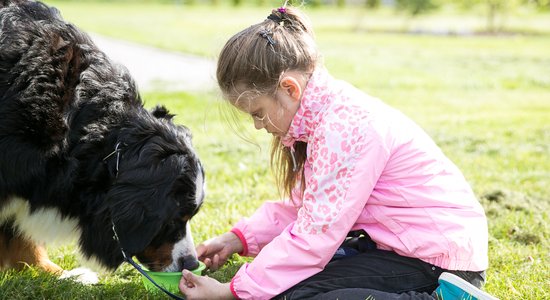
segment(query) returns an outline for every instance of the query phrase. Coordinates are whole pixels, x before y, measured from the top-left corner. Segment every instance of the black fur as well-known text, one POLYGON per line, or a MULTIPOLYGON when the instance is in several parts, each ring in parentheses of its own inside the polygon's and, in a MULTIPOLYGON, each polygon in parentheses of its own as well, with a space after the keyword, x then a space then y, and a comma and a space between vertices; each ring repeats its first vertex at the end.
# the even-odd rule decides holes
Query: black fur
POLYGON ((191 135, 187 128, 171 123, 172 116, 165 107, 157 107, 151 111, 145 110, 133 79, 124 67, 114 64, 94 44, 87 35, 72 25, 62 20, 58 11, 39 2, 15 0, 0 2, 0 210, 14 196, 30 202, 32 212, 45 207, 58 209, 62 217, 77 219, 82 233, 78 244, 84 256, 96 258, 106 267, 115 268, 123 261, 119 244, 113 238, 113 222, 122 245, 129 254, 139 256, 146 249, 155 249, 165 243, 174 243, 184 236, 187 220, 197 212, 195 179, 204 172, 191 144, 191 135), (115 154, 104 160, 115 148, 120 143, 120 158, 115 154))

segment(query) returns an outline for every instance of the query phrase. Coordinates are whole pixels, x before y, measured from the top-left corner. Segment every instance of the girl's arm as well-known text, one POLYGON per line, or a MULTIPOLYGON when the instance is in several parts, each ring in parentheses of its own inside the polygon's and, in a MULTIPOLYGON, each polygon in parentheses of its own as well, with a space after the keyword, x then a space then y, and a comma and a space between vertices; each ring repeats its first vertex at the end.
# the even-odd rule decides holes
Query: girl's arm
MULTIPOLYGON (((389 158, 389 152, 380 137, 366 128, 355 128, 364 135, 357 134, 345 140, 340 131, 329 130, 330 124, 325 128, 319 129, 315 138, 318 143, 311 145, 311 155, 311 165, 305 170, 307 182, 302 205, 298 212, 296 221, 288 224, 281 233, 262 249, 253 262, 242 266, 231 282, 231 288, 235 295, 243 299, 268 299, 276 296, 305 279, 323 270, 345 238, 362 212, 389 158)), ((354 124, 367 125, 360 122, 350 122, 346 124, 354 124)), ((257 227, 251 230, 262 230, 257 227)))
POLYGON ((269 243, 285 229, 288 225, 296 220, 297 216, 297 209, 290 201, 280 202, 272 202, 270 201, 263 204, 250 218, 246 218, 238 222, 231 231, 239 237, 243 246, 243 251, 239 253, 242 256, 256 256, 264 246, 269 243))

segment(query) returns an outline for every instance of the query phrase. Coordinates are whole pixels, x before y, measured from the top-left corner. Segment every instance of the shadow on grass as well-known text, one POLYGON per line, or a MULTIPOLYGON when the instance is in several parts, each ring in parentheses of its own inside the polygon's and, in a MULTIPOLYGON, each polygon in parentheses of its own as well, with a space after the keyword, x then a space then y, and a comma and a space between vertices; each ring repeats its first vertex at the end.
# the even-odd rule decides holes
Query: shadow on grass
POLYGON ((139 280, 128 281, 111 280, 95 285, 85 285, 70 279, 59 280, 55 275, 31 268, 27 268, 22 271, 11 270, 0 272, 0 299, 165 299, 163 295, 148 294, 139 280))
MULTIPOLYGON (((165 295, 160 291, 157 293, 148 292, 143 286, 140 275, 131 268, 122 268, 111 274, 104 279, 98 284, 90 285, 86 285, 71 279, 66 279, 60 280, 55 275, 30 267, 21 271, 13 270, 9 270, 0 272, 0 299, 95 299, 167 299, 165 295)), ((230 262, 227 266, 215 272, 207 272, 204 274, 223 282, 229 282, 242 264, 230 262)))

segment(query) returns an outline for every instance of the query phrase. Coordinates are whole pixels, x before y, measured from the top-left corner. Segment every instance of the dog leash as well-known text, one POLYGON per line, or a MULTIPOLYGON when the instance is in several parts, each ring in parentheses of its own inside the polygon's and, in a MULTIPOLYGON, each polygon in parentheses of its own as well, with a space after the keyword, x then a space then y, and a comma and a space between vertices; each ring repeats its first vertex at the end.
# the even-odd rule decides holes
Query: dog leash
POLYGON ((146 278, 155 286, 162 291, 167 295, 173 299, 180 300, 185 300, 185 298, 183 298, 172 293, 154 281, 131 257, 127 256, 121 244, 120 243, 115 227, 114 223, 112 221, 112 227, 114 234, 113 238, 119 243, 120 249, 123 256, 124 260, 134 267, 138 272, 146 278))

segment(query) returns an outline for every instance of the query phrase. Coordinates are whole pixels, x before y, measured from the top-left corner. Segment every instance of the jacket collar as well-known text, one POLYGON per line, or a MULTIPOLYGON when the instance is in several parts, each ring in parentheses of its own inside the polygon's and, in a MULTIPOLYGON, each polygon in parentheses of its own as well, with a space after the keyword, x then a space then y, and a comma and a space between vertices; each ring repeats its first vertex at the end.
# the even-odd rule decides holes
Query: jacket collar
POLYGON ((286 135, 281 140, 282 144, 287 147, 293 147, 294 143, 297 141, 307 142, 308 139, 312 134, 319 120, 319 115, 325 108, 327 103, 330 101, 333 89, 331 87, 333 81, 331 76, 325 68, 318 68, 313 73, 308 81, 301 98, 299 107, 293 119, 286 135))

